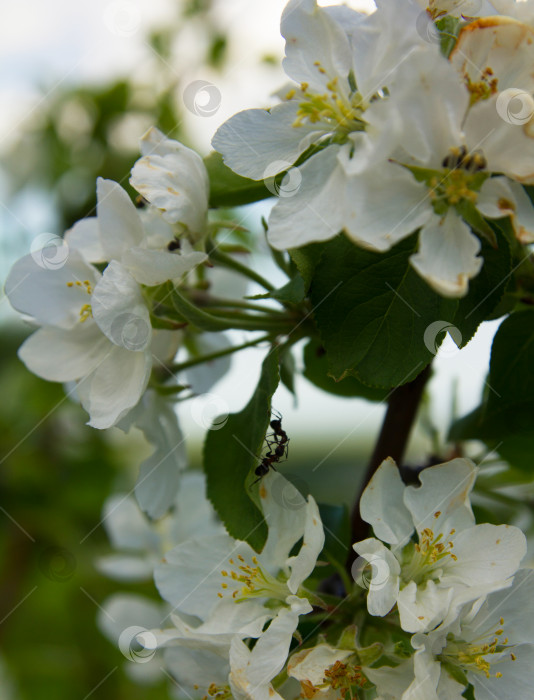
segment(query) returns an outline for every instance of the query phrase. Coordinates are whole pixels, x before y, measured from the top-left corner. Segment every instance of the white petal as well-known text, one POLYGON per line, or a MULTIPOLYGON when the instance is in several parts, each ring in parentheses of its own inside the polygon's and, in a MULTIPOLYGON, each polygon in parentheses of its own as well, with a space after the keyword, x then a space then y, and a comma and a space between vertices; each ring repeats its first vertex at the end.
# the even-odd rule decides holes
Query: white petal
POLYGON ((441 664, 433 658, 430 654, 424 652, 415 654, 414 659, 414 665, 415 679, 406 691, 402 694, 402 700, 443 700, 437 696, 437 687, 440 679, 441 671, 441 664))
POLYGON ((111 349, 111 345, 94 323, 88 322, 69 330, 51 327, 43 327, 30 336, 21 346, 18 354, 30 371, 46 380, 66 382, 79 379, 89 374, 106 358, 111 349))
POLYGON ((364 672, 371 682, 375 684, 380 697, 386 700, 397 700, 412 681, 414 676, 412 659, 410 659, 393 668, 386 666, 374 669, 365 667, 364 672))
POLYGON ((324 531, 317 504, 310 494, 305 510, 306 518, 303 539, 303 543, 297 555, 291 557, 286 561, 291 570, 291 575, 287 585, 289 589, 292 593, 297 593, 299 587, 310 575, 314 569, 319 555, 323 548, 325 539, 324 531))
MULTIPOLYGON (((259 638, 251 654, 248 672, 250 683, 258 685, 269 682, 281 671, 286 662, 293 633, 297 628, 299 616, 293 609, 283 608, 273 620, 267 629, 259 638)), ((232 668, 232 654, 230 658, 232 668)))
POLYGON ((134 205, 125 191, 119 184, 111 180, 97 178, 97 216, 100 229, 100 241, 106 260, 120 260, 124 251, 133 246, 139 245, 143 239, 143 230, 140 218, 134 205))
POLYGON ((179 486, 181 473, 187 464, 184 437, 180 428, 173 406, 161 398, 154 395, 155 400, 149 404, 143 420, 138 420, 136 424, 144 433, 146 438, 156 448, 152 455, 141 464, 139 475, 135 488, 136 497, 142 510, 152 518, 162 517, 174 503, 179 486))
POLYGON ((298 624, 298 615, 290 609, 282 609, 271 623, 267 630, 262 634, 251 652, 240 639, 235 638, 232 642, 230 650, 230 662, 231 670, 229 678, 233 697, 237 700, 282 700, 281 696, 272 688, 270 682, 283 668, 288 655, 292 635, 298 624))
POLYGON ((399 584, 400 564, 390 550, 381 542, 373 537, 354 544, 353 548, 369 566, 364 568, 362 562, 357 560, 353 568, 353 577, 361 576, 361 582, 357 581, 361 585, 368 587, 367 608, 371 615, 382 616, 387 615, 396 603, 399 590, 399 584))
POLYGON ((424 225, 420 233, 419 251, 410 257, 410 262, 425 281, 442 296, 451 297, 461 297, 467 294, 469 280, 477 275, 483 263, 483 259, 477 256, 481 246, 480 241, 451 207, 443 219, 433 215, 429 222, 424 225))
POLYGON ((458 559, 447 564, 446 573, 442 580, 447 580, 451 583, 458 582, 466 586, 490 585, 494 582, 505 581, 516 572, 526 552, 526 539, 523 533, 517 528, 513 526, 503 525, 480 524, 458 533, 454 538, 454 553, 458 559))
POLYGON ((68 257, 60 267, 46 268, 46 259, 41 260, 38 251, 20 258, 12 267, 5 284, 5 292, 12 306, 19 312, 32 317, 39 325, 53 325, 63 328, 72 328, 80 323, 80 309, 91 301, 86 285, 80 284, 87 280, 93 288, 100 277, 97 270, 86 262, 77 250, 71 248, 68 252, 68 257))
POLYGON ((348 236, 358 244, 366 248, 382 252, 388 250, 399 241, 412 233, 429 219, 432 213, 426 186, 416 181, 412 174, 404 168, 395 164, 386 163, 347 178, 344 226, 348 236))
POLYGON ((93 317, 104 334, 116 345, 132 351, 141 351, 148 347, 151 341, 151 328, 149 312, 141 293, 139 285, 125 268, 118 262, 112 261, 105 270, 102 278, 96 286, 91 299, 93 317))
POLYGON ((95 563, 97 570, 104 575, 114 580, 124 582, 134 582, 149 581, 152 579, 154 563, 148 559, 138 556, 132 556, 117 554, 115 555, 109 555, 98 558, 95 563))
MULTIPOLYGON (((505 93, 501 93, 503 102, 498 102, 499 96, 495 95, 486 100, 477 103, 469 110, 464 127, 468 150, 481 150, 487 161, 489 170, 495 173, 502 173, 521 182, 527 183, 534 183, 534 101, 525 107, 531 121, 512 123, 506 119, 506 115, 503 111, 506 107, 505 93)), ((509 99, 511 110, 513 106, 509 99)))
MULTIPOLYGON (((193 393, 198 395, 209 392, 212 387, 228 372, 231 366, 232 362, 231 356, 225 356, 214 360, 212 360, 199 366, 188 369, 185 373, 185 382, 190 385, 193 393)), ((194 338, 189 337, 189 341, 194 343, 195 350, 199 356, 206 355, 229 348, 232 344, 227 336, 221 332, 213 333, 206 332, 201 334, 194 338)))
POLYGON ((98 617, 98 623, 100 628, 104 633, 114 644, 118 644, 119 638, 125 629, 132 626, 139 626, 148 629, 156 627, 160 624, 162 617, 161 609, 159 605, 152 601, 139 595, 120 593, 112 596, 105 601, 98 617))
POLYGON ((513 644, 530 643, 534 642, 534 569, 521 569, 515 574, 512 586, 489 595, 485 604, 471 621, 463 627, 465 641, 475 640, 485 634, 493 634, 497 622, 500 628, 500 618, 503 618, 505 633, 513 644))
POLYGON ((316 646, 293 654, 288 664, 287 671, 289 676, 300 681, 308 681, 314 685, 319 685, 323 683, 325 671, 337 661, 343 662, 349 657, 354 654, 354 651, 345 649, 338 649, 327 644, 320 644, 316 646))
POLYGON ((372 477, 360 498, 360 512, 361 518, 372 526, 375 536, 386 543, 403 546, 413 533, 413 522, 410 513, 404 505, 403 498, 405 487, 395 462, 389 458, 383 461, 372 477))
POLYGON ((350 44, 346 33, 340 24, 314 0, 290 0, 283 12, 281 20, 281 34, 286 40, 286 56, 283 61, 283 66, 286 73, 298 83, 307 82, 312 92, 325 93, 325 84, 337 76, 346 79, 352 66, 350 44), (318 70, 317 61, 325 72, 324 74, 318 70))
POLYGON ((344 212, 345 206, 345 185, 346 177, 342 168, 337 159, 338 147, 331 146, 313 156, 298 169, 294 169, 285 177, 291 177, 296 187, 294 194, 292 187, 290 196, 281 196, 271 212, 269 219, 268 240, 273 247, 280 250, 302 246, 314 241, 330 240, 339 233, 345 222, 344 212))
MULTIPOLYGON (((250 561, 255 554, 248 544, 236 541, 227 535, 223 534, 215 536, 199 538, 180 544, 165 555, 165 562, 155 569, 155 582, 162 597, 167 600, 178 610, 192 615, 196 615, 203 620, 207 619, 220 600, 217 594, 222 591, 221 584, 226 581, 231 585, 231 579, 222 576, 221 571, 230 569, 229 558, 235 559, 240 555, 250 561)), ((244 608, 245 603, 239 605, 244 608)))
POLYGON ((424 470, 420 474, 419 479, 422 485, 418 487, 412 486, 407 487, 404 493, 404 502, 412 517, 418 533, 425 529, 431 529, 437 535, 441 532, 447 539, 450 535, 450 530, 454 528, 458 532, 473 526, 475 522, 469 499, 477 474, 477 470, 474 464, 469 460, 461 458, 456 458, 444 464, 434 466, 424 470))
POLYGON ((165 648, 164 653, 164 665, 176 680, 174 684, 179 685, 181 697, 199 697, 206 695, 211 684, 222 686, 228 683, 229 664, 227 651, 226 658, 222 658, 214 651, 208 649, 202 650, 186 648, 180 644, 181 646, 165 648))
POLYGON ((299 102, 291 101, 274 107, 270 110, 256 109, 242 111, 233 116, 218 129, 212 141, 213 148, 222 154, 225 164, 240 175, 257 180, 262 180, 288 169, 297 159, 322 132, 313 125, 304 124, 297 127, 293 127, 299 102))
POLYGON ((417 49, 402 63, 391 86, 390 109, 395 110, 402 116, 404 128, 400 137, 399 146, 416 160, 417 164, 432 168, 441 168, 442 161, 452 147, 459 147, 463 142, 462 123, 469 104, 469 94, 456 72, 445 58, 436 49, 436 45, 430 47, 417 49))
POLYGON ((64 239, 70 248, 74 248, 78 250, 88 262, 103 262, 107 259, 101 245, 100 236, 100 229, 97 217, 88 217, 77 222, 65 234, 64 239))
POLYGON ((510 216, 517 239, 522 243, 526 244, 534 242, 534 207, 529 197, 521 185, 504 177, 493 177, 486 180, 482 186, 477 202, 477 209, 485 216, 489 218, 498 218, 510 216))
POLYGON ((208 205, 209 187, 208 175, 201 157, 196 153, 177 141, 168 139, 158 129, 152 128, 142 137, 141 148, 144 155, 134 164, 130 181, 133 187, 153 205, 161 211, 164 219, 171 224, 180 223, 187 227, 191 233, 203 234, 205 230, 208 205))
POLYGON ((534 77, 530 68, 534 61, 534 29, 524 24, 506 17, 479 18, 464 27, 450 56, 450 61, 457 71, 473 84, 486 82, 482 73, 489 67, 492 71, 491 78, 497 80, 497 89, 501 92, 509 88, 517 88, 530 92, 534 91, 534 77))
POLYGON ((443 620, 447 612, 454 593, 453 588, 439 588, 431 579, 419 587, 413 580, 399 591, 397 602, 400 618, 401 628, 409 632, 424 632, 430 630, 443 620))
POLYGON ((402 6, 402 17, 400 17, 398 2, 392 1, 378 0, 377 4, 378 10, 371 14, 350 31, 355 76, 357 85, 366 102, 380 89, 394 82, 393 74, 414 49, 418 46, 428 47, 424 13, 413 3, 404 2, 402 6))
MULTIPOLYGON (((492 671, 503 673, 501 678, 491 677, 487 679, 483 673, 468 673, 468 679, 474 686, 476 700, 495 700, 496 696, 499 700, 509 700, 526 699, 532 697, 532 670, 534 666, 534 645, 530 644, 517 646, 513 651, 516 658, 514 662, 510 658, 492 667, 492 671)), ((493 659, 487 658, 490 663, 493 659)))
POLYGON ((138 283, 150 286, 158 285, 170 280, 178 278, 202 264, 207 260, 207 255, 200 252, 195 252, 188 254, 183 254, 137 247, 133 247, 125 252, 122 258, 122 263, 138 283))
POLYGON ((111 346, 109 354, 89 376, 78 383, 78 393, 83 406, 90 416, 89 425, 101 429, 113 426, 132 408, 137 404, 146 388, 152 367, 150 354, 145 352, 131 352, 116 346, 111 346))
POLYGON ((129 494, 117 493, 106 500, 102 513, 102 519, 112 546, 116 549, 126 549, 143 551, 153 549, 157 546, 159 537, 150 526, 146 518, 141 512, 134 498, 129 494))
POLYGON ((305 498, 298 491, 282 474, 272 471, 265 476, 259 490, 263 513, 268 526, 268 536, 261 557, 263 562, 268 563, 270 569, 274 574, 285 566, 291 550, 296 543, 303 537, 308 515, 308 505, 305 498))

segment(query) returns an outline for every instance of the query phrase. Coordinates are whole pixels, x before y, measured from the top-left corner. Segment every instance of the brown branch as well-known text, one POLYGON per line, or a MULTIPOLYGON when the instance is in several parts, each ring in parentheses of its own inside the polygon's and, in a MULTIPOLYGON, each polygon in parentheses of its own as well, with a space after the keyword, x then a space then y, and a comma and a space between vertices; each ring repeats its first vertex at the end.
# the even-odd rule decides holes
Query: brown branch
MULTIPOLYGON (((369 531, 369 526, 360 516, 359 504, 362 493, 383 460, 391 456, 400 467, 415 420, 424 389, 431 373, 430 364, 411 382, 396 388, 391 394, 388 403, 388 407, 376 445, 365 475, 360 486, 351 517, 352 533, 352 544, 368 537, 369 531)), ((349 572, 352 564, 356 557, 354 550, 350 547, 347 565, 349 572)))

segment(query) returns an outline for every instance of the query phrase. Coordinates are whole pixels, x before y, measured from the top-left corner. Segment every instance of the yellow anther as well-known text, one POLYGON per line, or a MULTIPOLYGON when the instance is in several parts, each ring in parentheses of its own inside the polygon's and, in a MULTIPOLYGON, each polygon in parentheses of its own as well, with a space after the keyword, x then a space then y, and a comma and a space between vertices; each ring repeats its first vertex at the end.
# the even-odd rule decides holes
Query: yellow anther
POLYGON ((80 310, 80 322, 82 323, 86 321, 87 319, 92 317, 92 309, 90 304, 84 304, 80 310))
POLYGON ((74 283, 70 281, 71 282, 67 282, 66 284, 68 288, 69 287, 70 288, 74 286, 74 283))
POLYGON ((292 100, 296 93, 296 91, 295 89, 291 89, 286 95, 286 100, 292 100))
POLYGON ((228 576, 228 572, 224 570, 221 571, 222 576, 228 577, 226 576, 228 576))

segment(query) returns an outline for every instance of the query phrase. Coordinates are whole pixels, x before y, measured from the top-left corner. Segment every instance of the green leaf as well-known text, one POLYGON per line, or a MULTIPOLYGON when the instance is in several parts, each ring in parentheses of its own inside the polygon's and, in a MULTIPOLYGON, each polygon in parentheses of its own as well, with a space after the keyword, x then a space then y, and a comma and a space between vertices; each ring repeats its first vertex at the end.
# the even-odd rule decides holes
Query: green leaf
POLYGON ((268 189, 263 181, 254 181, 236 174, 224 164, 222 157, 219 153, 213 152, 204 159, 204 163, 208 172, 210 184, 210 207, 231 207, 243 205, 262 200, 273 196, 272 192, 268 189))
POLYGON ((331 562, 341 566, 345 565, 351 543, 350 519, 348 509, 346 506, 319 503, 318 505, 322 522, 325 530, 325 544, 323 549, 322 556, 327 558, 331 562))
POLYGON ((280 379, 284 386, 296 397, 295 384, 295 377, 296 369, 295 360, 291 351, 289 348, 280 352, 280 379))
POLYGON ((462 335, 461 347, 465 346, 473 336, 480 324, 491 317, 492 313, 501 301, 510 281, 511 257, 509 245, 504 235, 496 228, 494 233, 498 248, 495 248, 483 239, 481 253, 484 258, 484 263, 479 274, 469 282, 469 293, 459 301, 454 323, 462 335))
POLYGON ((297 304, 303 301, 306 294, 305 283, 301 276, 297 273, 287 284, 280 288, 264 294, 257 295, 246 297, 248 299, 265 299, 272 298, 283 303, 288 303, 297 304))
MULTIPOLYGON (((272 349, 263 362, 259 383, 250 401, 242 411, 229 416, 223 428, 209 430, 204 444, 204 468, 207 479, 207 494, 220 518, 231 536, 237 539, 247 541, 256 551, 260 551, 266 541, 267 529, 254 492, 250 489, 251 477, 251 470, 257 466, 271 415, 271 398, 279 384, 279 369, 278 352, 272 349)), ((220 425, 220 419, 215 419, 214 426, 220 425)))
POLYGON ((296 266, 299 273, 304 281, 306 291, 308 290, 315 270, 320 260, 325 244, 321 243, 312 243, 300 248, 291 249, 288 251, 292 260, 296 266))
POLYGON ((532 429, 534 418, 534 375, 532 371, 534 360, 534 310, 527 310, 514 313, 501 324, 494 339, 490 363, 490 368, 484 400, 480 406, 468 415, 455 422, 450 431, 450 438, 455 440, 476 439, 482 440, 490 447, 497 450, 502 457, 519 469, 532 471, 533 467, 534 436, 532 429))
POLYGON ((325 351, 320 342, 312 339, 305 347, 303 352, 304 366, 303 375, 313 384, 319 388, 327 392, 338 396, 347 397, 359 397, 374 401, 380 401, 386 398, 389 392, 388 390, 374 388, 367 386, 361 382, 354 376, 348 376, 338 382, 328 375, 328 365, 325 351))
POLYGON ((497 430, 500 436, 521 433, 531 433, 534 420, 534 374, 532 370, 534 363, 534 313, 531 309, 512 314, 500 326, 494 339, 491 356, 488 382, 490 389, 487 395, 487 404, 482 418, 486 429, 492 431, 497 430))
POLYGON ((392 388, 413 380, 431 361, 435 353, 433 345, 425 341, 425 332, 431 324, 442 321, 451 323, 458 305, 456 300, 445 299, 433 291, 417 274, 408 261, 417 248, 418 236, 413 234, 386 253, 371 252, 357 247, 342 234, 326 244, 312 281, 310 293, 316 321, 327 355, 329 373, 338 380, 351 373, 370 386, 392 388))
POLYGON ((480 213, 473 204, 463 199, 455 208, 457 212, 472 229, 477 233, 488 243, 494 248, 498 247, 497 237, 494 230, 489 223, 480 213))

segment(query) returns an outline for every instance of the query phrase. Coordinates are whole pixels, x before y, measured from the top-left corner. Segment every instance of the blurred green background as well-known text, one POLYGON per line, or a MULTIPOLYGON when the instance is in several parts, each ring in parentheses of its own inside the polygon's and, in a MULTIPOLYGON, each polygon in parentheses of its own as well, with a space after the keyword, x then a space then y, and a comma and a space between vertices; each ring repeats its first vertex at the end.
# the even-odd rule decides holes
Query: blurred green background
MULTIPOLYGON (((45 382, 30 374, 17 358, 17 349, 29 331, 10 313, 2 296, 0 360, 0 650, 0 699, 5 700, 82 700, 89 696, 107 699, 168 698, 167 686, 148 688, 130 682, 124 670, 126 659, 96 628, 97 607, 114 591, 131 590, 156 597, 154 586, 119 584, 105 578, 93 567, 96 556, 110 550, 104 528, 98 525, 104 500, 118 488, 129 490, 134 483, 140 454, 150 452, 139 436, 132 435, 127 441, 114 433, 97 431, 86 426, 87 414, 66 396, 63 386, 45 382)), ((178 3, 171 21, 144 36, 151 62, 150 78, 127 74, 91 84, 68 81, 41 85, 41 96, 3 154, 1 166, 5 188, 2 222, 2 278, 15 258, 27 252, 30 240, 23 221, 16 214, 22 208, 47 206, 43 218, 59 233, 95 209, 95 177, 101 176, 122 182, 126 187, 131 166, 138 156, 137 140, 151 123, 178 139, 188 141, 182 125, 181 83, 175 68, 169 70, 175 40, 193 23, 203 36, 195 61, 213 72, 225 66, 226 38, 211 15, 211 0, 192 0, 178 3)))

